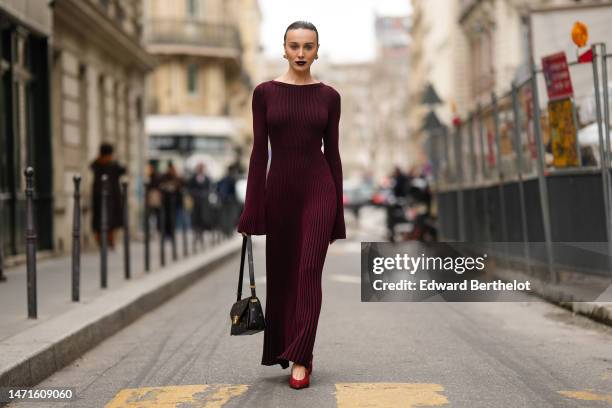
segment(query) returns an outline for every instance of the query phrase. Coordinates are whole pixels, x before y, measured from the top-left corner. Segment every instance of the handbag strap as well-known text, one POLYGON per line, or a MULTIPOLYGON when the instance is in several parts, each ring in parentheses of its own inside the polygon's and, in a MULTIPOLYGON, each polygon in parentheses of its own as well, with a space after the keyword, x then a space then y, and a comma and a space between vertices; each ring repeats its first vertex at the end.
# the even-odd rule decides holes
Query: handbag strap
POLYGON ((245 252, 248 253, 249 273, 250 284, 251 292, 251 297, 254 298, 256 297, 255 283, 254 270, 253 259, 251 235, 243 236, 243 242, 241 254, 241 261, 239 277, 237 295, 237 301, 241 301, 242 291, 244 270, 245 256, 245 252))

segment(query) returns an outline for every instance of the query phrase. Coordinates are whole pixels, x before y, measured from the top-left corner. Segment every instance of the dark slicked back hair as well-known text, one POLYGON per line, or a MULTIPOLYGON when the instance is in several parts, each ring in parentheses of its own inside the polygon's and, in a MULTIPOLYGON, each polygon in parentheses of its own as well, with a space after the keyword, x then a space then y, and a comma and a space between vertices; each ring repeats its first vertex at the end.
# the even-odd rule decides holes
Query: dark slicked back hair
POLYGON ((114 151, 113 145, 109 144, 111 143, 102 143, 99 148, 99 155, 101 156, 112 155, 114 151))
POLYGON ((319 43, 319 39, 318 32, 314 24, 311 23, 306 21, 295 21, 287 27, 287 28, 284 35, 284 44, 286 41, 287 33, 289 30, 300 29, 300 28, 305 29, 311 30, 315 32, 317 40, 317 44, 319 43))

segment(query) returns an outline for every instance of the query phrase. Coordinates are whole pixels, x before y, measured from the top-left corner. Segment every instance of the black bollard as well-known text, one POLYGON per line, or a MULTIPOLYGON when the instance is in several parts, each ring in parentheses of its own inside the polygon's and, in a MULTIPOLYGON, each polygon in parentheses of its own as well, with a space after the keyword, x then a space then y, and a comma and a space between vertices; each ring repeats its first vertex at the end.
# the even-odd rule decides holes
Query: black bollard
POLYGON ((172 192, 170 196, 170 203, 171 215, 170 213, 171 221, 171 235, 172 257, 173 261, 176 261, 178 258, 177 248, 176 235, 176 192, 172 192))
MULTIPOLYGON (((0 282, 2 282, 6 281, 6 276, 4 275, 3 266, 4 245, 3 243, 2 234, 0 231, 0 282)), ((0 201, 0 209, 1 211, 1 206, 2 204, 0 201)), ((2 213, 0 210, 0 214, 2 213)))
POLYGON ((161 267, 165 266, 165 248, 166 225, 165 202, 166 196, 165 198, 166 193, 162 191, 162 198, 160 207, 159 211, 160 239, 160 263, 161 267))
MULTIPOLYGON (((148 198, 148 194, 145 193, 144 214, 144 262, 145 272, 150 272, 150 219, 148 198)), ((149 192, 149 182, 145 186, 145 192, 149 192)))
POLYGON ((124 265, 125 279, 131 279, 130 248, 130 236, 129 213, 129 197, 128 182, 122 182, 123 202, 123 210, 124 240, 123 239, 124 247, 124 265))
POLYGON ((183 256, 186 257, 189 255, 188 252, 188 235, 187 224, 186 220, 187 214, 185 210, 183 208, 183 219, 182 226, 183 246, 183 256))
POLYGON ((37 238, 34 220, 34 205, 33 201, 34 189, 34 185, 33 181, 34 175, 34 171, 32 167, 27 167, 24 173, 26 180, 26 188, 25 192, 26 196, 26 252, 27 276, 28 317, 37 319, 37 294, 36 271, 36 242, 37 238))
POLYGON ((101 288, 107 288, 107 264, 108 242, 108 177, 105 173, 101 178, 102 182, 101 206, 100 237, 100 245, 101 251, 100 256, 101 288))
POLYGON ((0 282, 2 282, 6 281, 6 276, 4 275, 3 266, 3 251, 4 251, 2 238, 0 233, 0 282))
POLYGON ((194 255, 197 251, 197 243, 199 231, 195 229, 192 228, 192 252, 194 255))
POLYGON ((80 298, 80 233, 81 227, 80 191, 80 185, 81 179, 80 175, 76 175, 73 177, 74 189, 73 222, 73 234, 72 257, 72 302, 78 302, 80 298))

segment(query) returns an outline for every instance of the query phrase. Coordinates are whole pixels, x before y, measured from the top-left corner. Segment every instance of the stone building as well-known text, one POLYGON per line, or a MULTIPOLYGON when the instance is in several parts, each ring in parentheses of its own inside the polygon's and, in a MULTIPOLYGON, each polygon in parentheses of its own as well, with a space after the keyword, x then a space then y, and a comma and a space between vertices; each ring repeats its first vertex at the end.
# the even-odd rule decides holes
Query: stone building
POLYGON ((340 130, 340 146, 344 179, 356 179, 372 170, 378 169, 375 165, 375 160, 380 142, 375 139, 375 124, 372 120, 375 108, 372 98, 372 62, 363 63, 323 64, 318 66, 314 75, 319 79, 335 88, 340 93, 342 100, 340 130))
POLYGON ((53 225, 51 221, 53 212, 52 185, 51 123, 49 103, 50 94, 49 77, 51 61, 49 57, 51 48, 50 42, 53 24, 51 10, 45 0, 1 0, 0 5, 0 239, 5 256, 9 256, 23 253, 25 249, 25 200, 23 192, 25 188, 23 171, 29 164, 36 170, 36 183, 39 191, 38 208, 39 223, 44 229, 39 232, 39 243, 42 248, 49 249, 53 246, 53 225))
POLYGON ((39 249, 60 253, 69 251, 72 231, 73 175, 82 174, 83 239, 86 246, 93 242, 90 233, 90 192, 91 176, 88 166, 97 154, 99 144, 104 140, 115 145, 116 158, 128 165, 131 217, 134 223, 138 222, 139 194, 138 185, 141 181, 146 157, 146 142, 143 130, 145 75, 154 67, 154 59, 142 47, 142 6, 140 1, 98 0, 0 0, 0 25, 2 37, 2 79, 0 89, 0 198, 0 231, 7 256, 23 253, 24 236, 23 167, 31 164, 36 170, 36 208, 39 249))
POLYGON ((178 163, 178 168, 184 170, 192 169, 196 161, 205 161, 212 176, 219 177, 224 173, 226 166, 242 155, 242 148, 252 140, 250 121, 250 101, 252 90, 260 76, 262 62, 260 58, 259 27, 261 16, 257 0, 191 0, 176 2, 161 0, 146 0, 145 5, 145 34, 147 50, 158 58, 159 63, 149 81, 149 116, 147 120, 147 132, 150 137, 150 158, 164 162, 168 160, 178 163))
MULTIPOLYGON (((443 124, 450 125, 453 114, 453 106, 463 107, 463 101, 457 96, 457 89, 465 86, 466 67, 467 61, 461 61, 460 56, 465 46, 458 22, 459 0, 412 0, 413 8, 411 34, 410 80, 408 85, 409 99, 409 109, 408 113, 409 131, 415 144, 424 145, 427 135, 422 129, 425 116, 430 110, 421 103, 424 91, 428 85, 432 85, 442 102, 439 106, 435 107, 435 113, 443 124)), ((424 164, 426 158, 422 155, 419 160, 420 164, 424 164)))
MULTIPOLYGON (((434 85, 444 103, 437 112, 441 120, 447 125, 451 123, 454 104, 457 113, 461 116, 474 109, 478 103, 490 104, 492 91, 500 94, 508 91, 513 80, 527 77, 529 67, 529 45, 528 18, 530 9, 547 6, 561 6, 605 3, 597 0, 580 2, 569 0, 413 0, 412 54, 411 107, 411 127, 417 136, 425 108, 419 105, 420 96, 426 84, 430 83, 434 85)), ((569 42, 569 31, 572 27, 567 27, 569 42)))

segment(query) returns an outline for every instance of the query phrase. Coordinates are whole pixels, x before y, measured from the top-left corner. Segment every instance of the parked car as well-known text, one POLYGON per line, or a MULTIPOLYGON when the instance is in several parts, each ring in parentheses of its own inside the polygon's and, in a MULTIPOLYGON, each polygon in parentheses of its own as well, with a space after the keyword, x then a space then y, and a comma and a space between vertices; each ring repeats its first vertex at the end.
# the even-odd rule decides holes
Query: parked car
POLYGON ((345 182, 343 185, 343 203, 345 208, 353 212, 354 212, 357 217, 360 209, 364 206, 371 205, 372 203, 372 198, 374 191, 374 187, 368 184, 360 183, 359 184, 355 183, 345 182))
POLYGON ((386 206, 390 202, 393 197, 393 193, 391 187, 379 187, 374 190, 372 195, 371 200, 372 205, 382 207, 386 206))

